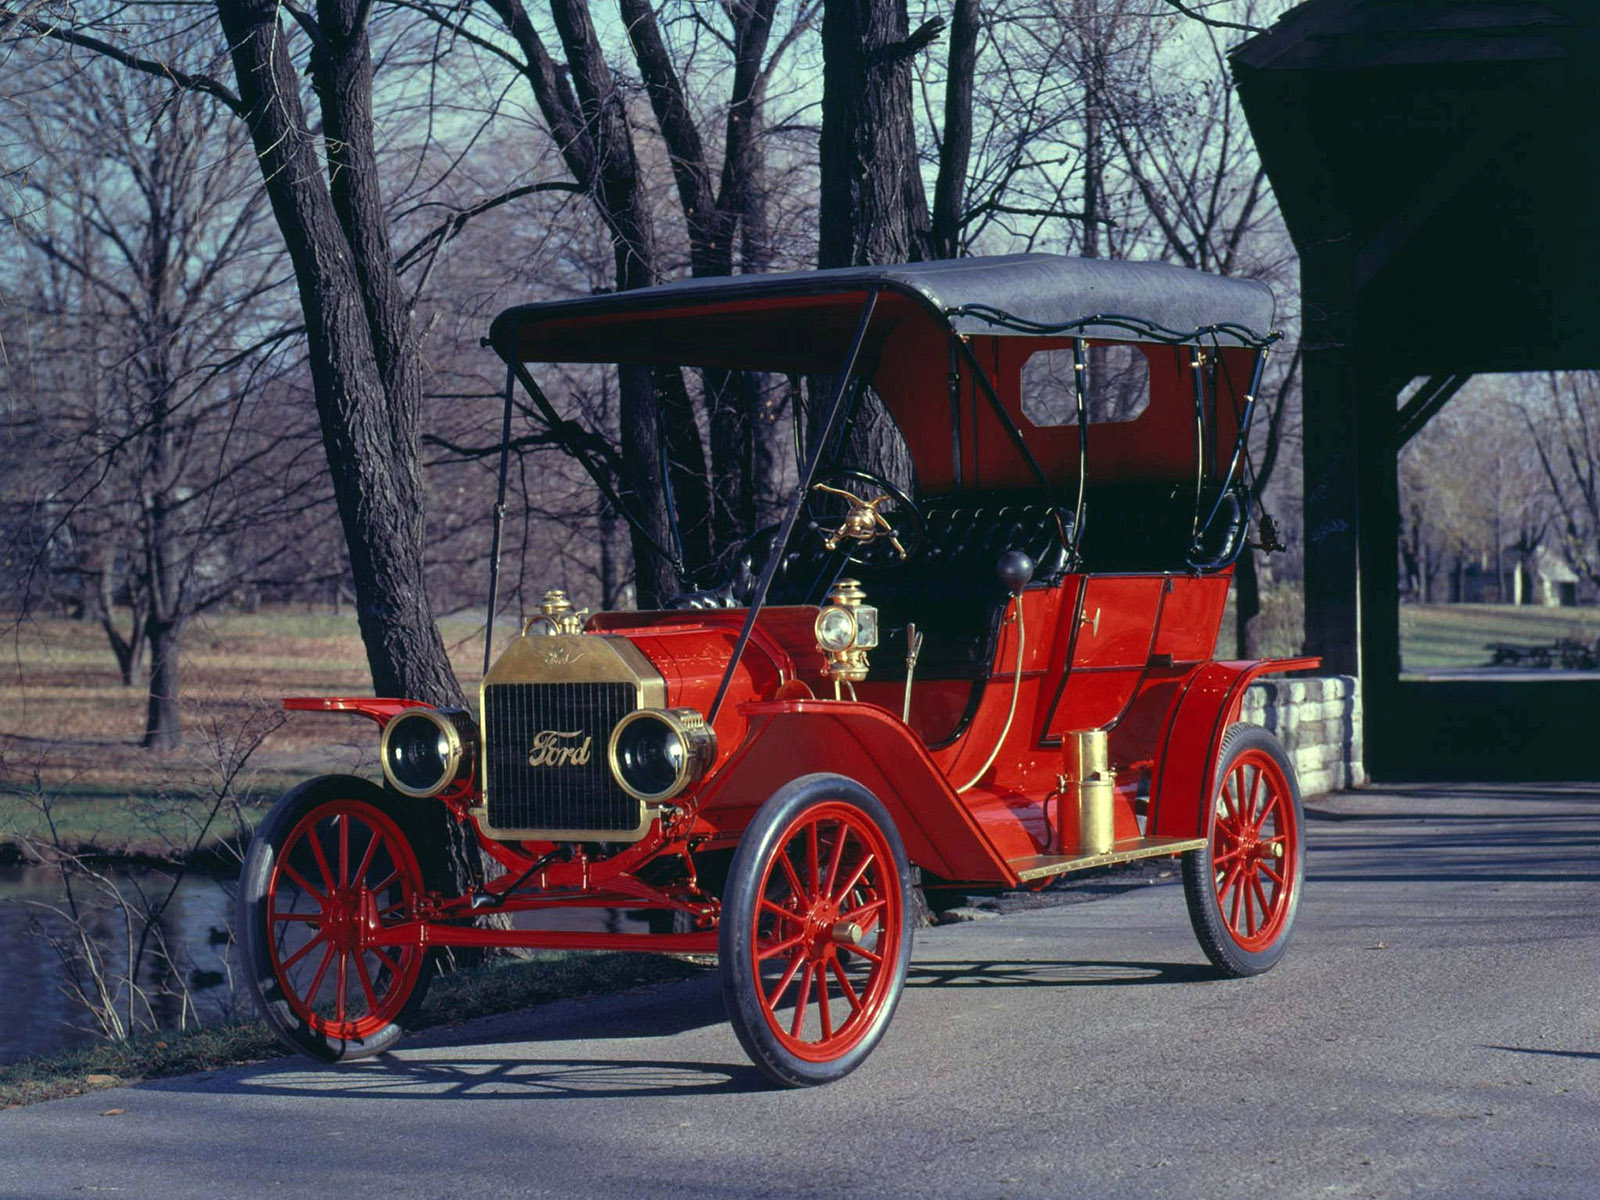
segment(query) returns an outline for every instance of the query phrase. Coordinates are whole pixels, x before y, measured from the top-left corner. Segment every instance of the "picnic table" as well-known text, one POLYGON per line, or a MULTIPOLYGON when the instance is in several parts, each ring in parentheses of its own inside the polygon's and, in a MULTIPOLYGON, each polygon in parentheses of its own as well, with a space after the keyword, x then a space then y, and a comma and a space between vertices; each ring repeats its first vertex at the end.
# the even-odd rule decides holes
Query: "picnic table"
POLYGON ((1492 653, 1491 665, 1549 668, 1557 664, 1567 670, 1591 670, 1600 668, 1600 640, 1589 644, 1576 638, 1569 637, 1542 644, 1524 644, 1500 642, 1485 643, 1485 648, 1492 653))

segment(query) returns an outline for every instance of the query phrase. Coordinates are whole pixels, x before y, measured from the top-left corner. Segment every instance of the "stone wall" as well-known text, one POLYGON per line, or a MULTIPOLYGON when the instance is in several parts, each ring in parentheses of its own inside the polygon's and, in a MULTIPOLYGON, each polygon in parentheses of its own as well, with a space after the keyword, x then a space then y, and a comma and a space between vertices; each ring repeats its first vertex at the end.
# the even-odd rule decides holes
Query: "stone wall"
POLYGON ((1294 764, 1303 796, 1362 786, 1366 781, 1362 760, 1362 715, 1360 693, 1355 679, 1349 675, 1300 678, 1265 678, 1249 687, 1242 705, 1241 720, 1266 727, 1281 739, 1294 764))

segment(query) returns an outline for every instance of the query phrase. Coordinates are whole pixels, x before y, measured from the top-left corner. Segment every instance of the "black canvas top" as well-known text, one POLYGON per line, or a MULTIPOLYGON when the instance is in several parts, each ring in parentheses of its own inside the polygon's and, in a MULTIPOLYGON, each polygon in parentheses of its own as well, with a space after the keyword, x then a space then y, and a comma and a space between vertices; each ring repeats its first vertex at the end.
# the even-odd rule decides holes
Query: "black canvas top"
POLYGON ((522 361, 673 361, 690 366, 709 356, 729 365, 764 365, 754 361, 774 346, 753 332, 759 324, 796 325, 786 342, 805 338, 814 353, 834 353, 815 343, 848 338, 864 292, 875 287, 907 297, 958 334, 1060 335, 1063 325, 1071 335, 1135 341, 1204 340, 1236 345, 1261 343, 1273 329, 1274 301, 1270 288, 1259 282, 1212 275, 1164 263, 1074 258, 1047 254, 1023 254, 880 266, 683 280, 645 289, 517 306, 502 312, 491 327, 490 342, 505 351, 514 345, 522 361), (726 319, 727 328, 714 349, 706 343, 711 331, 688 325, 726 319))

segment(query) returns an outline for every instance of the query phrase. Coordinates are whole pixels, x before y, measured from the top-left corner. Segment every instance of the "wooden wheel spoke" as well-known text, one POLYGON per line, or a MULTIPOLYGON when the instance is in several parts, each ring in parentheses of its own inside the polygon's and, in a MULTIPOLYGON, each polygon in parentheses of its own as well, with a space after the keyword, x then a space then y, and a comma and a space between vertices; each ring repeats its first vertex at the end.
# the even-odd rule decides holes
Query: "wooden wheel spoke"
POLYGON ((804 900, 807 894, 805 889, 786 851, 778 854, 778 860, 782 867, 789 883, 793 896, 798 900, 804 900))
POLYGON ((814 963, 808 963, 805 972, 801 987, 797 997, 795 1012, 790 1032, 791 1036, 796 1039, 800 1038, 804 1023, 806 1009, 810 1001, 811 985, 816 968, 814 963))
POLYGON ((1262 885, 1259 876, 1251 876, 1251 887, 1256 897, 1261 917, 1262 924, 1265 924, 1270 917, 1272 910, 1272 906, 1262 885))
MULTIPOLYGON (((370 830, 370 837, 357 869, 352 877, 355 882, 364 878, 380 842, 380 833, 376 830, 370 830)), ((372 891, 376 892, 382 889, 373 888, 372 891)))
POLYGON ((803 932, 781 942, 770 945, 764 948, 759 948, 756 955, 757 961, 764 961, 787 953, 799 947, 805 941, 803 932))
POLYGON ((269 918, 269 923, 286 922, 302 922, 321 923, 324 919, 322 912, 312 913, 280 912, 274 909, 269 918))
POLYGON ((817 983, 819 1014, 823 1040, 830 1039, 834 1034, 831 1010, 831 1000, 828 993, 827 980, 827 970, 825 965, 816 975, 817 983))
POLYGON ((334 947, 330 944, 326 944, 323 955, 313 979, 310 987, 303 997, 305 1002, 308 1007, 314 1003, 335 953, 334 947))
POLYGON ((282 863, 282 870, 305 892, 311 896, 321 905, 326 903, 327 896, 315 888, 285 859, 282 863))
POLYGON ((821 894, 831 899, 836 895, 834 887, 843 856, 845 846, 849 836, 849 830, 843 821, 840 821, 830 860, 825 882, 822 887, 821 894))
POLYGON ((813 820, 806 825, 806 856, 810 885, 807 895, 814 897, 822 894, 820 868, 819 828, 820 822, 813 820))
POLYGON ((314 936, 288 958, 281 963, 281 970, 287 972, 308 953, 318 945, 324 942, 327 931, 319 929, 314 936))
POLYGON ((335 1019, 341 1025, 347 1021, 347 1009, 346 994, 348 986, 348 961, 350 956, 348 951, 340 951, 336 974, 335 1019))
POLYGON ((767 1005, 769 1009, 775 1010, 780 1002, 783 995, 806 960, 805 955, 801 953, 796 953, 774 990, 767 998, 767 1005))
POLYGON ((380 895, 399 879, 399 870, 393 871, 379 883, 365 890, 376 896, 380 895))
POLYGON ((860 1012, 863 1006, 860 997, 850 982, 839 959, 836 955, 829 964, 840 987, 853 1012, 860 1012))
POLYGON ((349 851, 349 841, 350 819, 347 814, 342 814, 336 819, 339 832, 339 876, 341 885, 347 885, 355 878, 350 874, 349 851))
POLYGON ((325 887, 330 894, 338 886, 334 881, 332 873, 321 845, 321 840, 317 833, 317 829, 314 825, 306 833, 305 838, 310 843, 316 863, 323 877, 325 887))
POLYGON ((857 864, 847 882, 839 890, 837 894, 841 896, 847 895, 854 890, 875 862, 877 857, 870 851, 864 851, 862 861, 857 864))
POLYGON ((876 964, 880 964, 884 961, 881 954, 871 951, 860 945, 852 944, 840 947, 841 952, 846 952, 858 955, 876 964))
POLYGON ((358 953, 354 957, 358 976, 368 1007, 368 1012, 374 1014, 378 1012, 379 1004, 372 981, 362 954, 358 953))
POLYGON ((1278 887, 1282 887, 1285 882, 1285 877, 1265 862, 1258 865, 1260 872, 1265 875, 1278 887))
POLYGON ((875 923, 880 917, 886 905, 886 900, 882 898, 877 898, 849 911, 840 911, 840 921, 853 921, 861 925, 864 932, 871 929, 867 922, 869 918, 875 923))
POLYGON ((759 902, 759 908, 772 913, 781 920, 791 924, 797 923, 799 919, 794 911, 763 896, 759 902))
POLYGON ((375 946, 367 949, 398 979, 402 974, 401 967, 385 953, 383 949, 375 946))

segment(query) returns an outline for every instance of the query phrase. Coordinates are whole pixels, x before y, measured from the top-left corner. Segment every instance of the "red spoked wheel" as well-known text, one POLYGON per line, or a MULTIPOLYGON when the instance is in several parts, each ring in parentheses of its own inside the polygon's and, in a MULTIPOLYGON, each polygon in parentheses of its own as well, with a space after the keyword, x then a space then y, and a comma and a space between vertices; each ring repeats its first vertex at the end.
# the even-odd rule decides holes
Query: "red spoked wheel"
POLYGON ((769 799, 747 830, 731 866, 720 926, 720 956, 730 1021, 752 1061, 774 1081, 790 1086, 808 1086, 839 1079, 865 1060, 885 1031, 903 988, 912 939, 908 911, 911 877, 900 838, 883 806, 861 786, 841 776, 815 775, 796 780, 769 799))
POLYGON ((1230 727, 1223 739, 1209 810, 1208 845, 1184 856, 1185 895, 1195 932, 1206 954, 1222 973, 1235 977, 1258 974, 1272 967, 1286 950, 1297 914, 1304 874, 1303 809, 1294 770, 1277 738, 1263 728, 1241 724, 1230 727))
POLYGON ((290 791, 256 831, 247 857, 239 894, 240 929, 251 988, 266 1019, 282 1040, 298 1051, 326 1061, 360 1057, 386 1050, 401 1034, 403 1020, 421 999, 426 951, 422 945, 374 945, 378 932, 414 919, 415 904, 425 890, 419 859, 394 815, 385 809, 394 799, 365 780, 324 777, 290 791))

